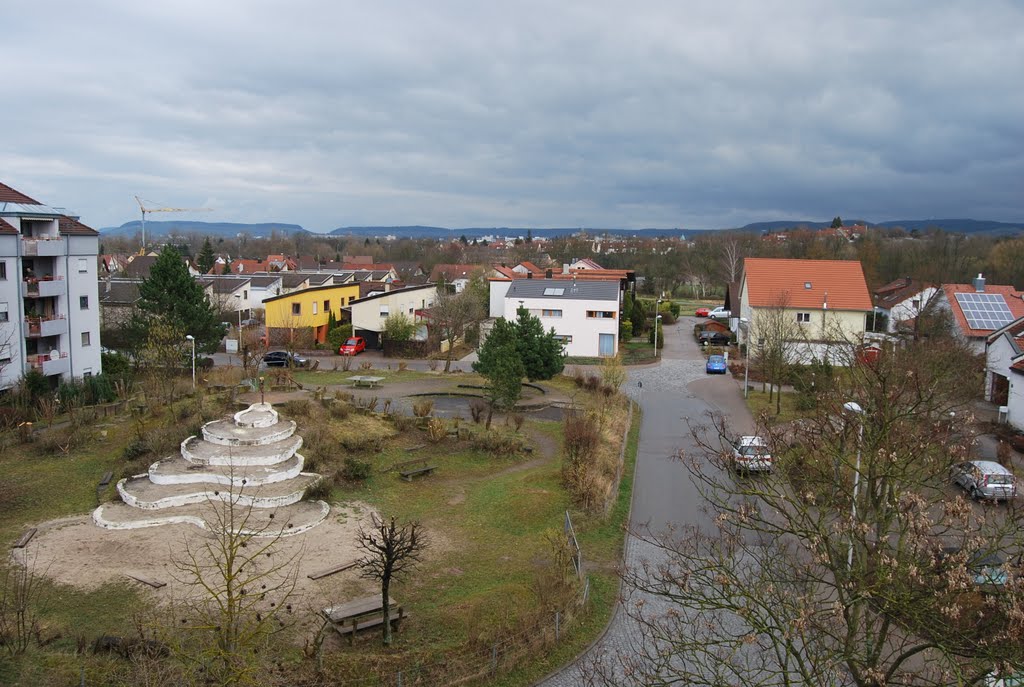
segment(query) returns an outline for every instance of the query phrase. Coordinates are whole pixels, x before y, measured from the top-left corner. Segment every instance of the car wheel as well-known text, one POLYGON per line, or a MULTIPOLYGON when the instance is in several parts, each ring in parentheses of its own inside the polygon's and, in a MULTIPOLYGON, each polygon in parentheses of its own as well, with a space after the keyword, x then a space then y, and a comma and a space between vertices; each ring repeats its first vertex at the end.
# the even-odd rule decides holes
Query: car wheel
POLYGON ((977 500, 981 500, 981 494, 977 487, 972 487, 970 491, 970 495, 972 499, 977 500))

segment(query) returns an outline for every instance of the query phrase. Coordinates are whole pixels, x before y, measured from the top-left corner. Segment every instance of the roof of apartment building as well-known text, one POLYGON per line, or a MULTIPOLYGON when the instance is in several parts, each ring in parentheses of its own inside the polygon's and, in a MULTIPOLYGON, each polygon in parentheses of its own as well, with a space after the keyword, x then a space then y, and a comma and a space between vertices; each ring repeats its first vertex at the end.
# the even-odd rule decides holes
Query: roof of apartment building
POLYGON ((873 307, 860 261, 757 258, 745 258, 744 263, 744 274, 746 278, 749 305, 753 307, 777 307, 821 309, 825 307, 834 310, 872 311, 873 307))
POLYGON ((253 288, 265 288, 282 280, 280 274, 258 273, 249 276, 249 279, 253 288))
MULTIPOLYGON (((58 215, 58 228, 60 234, 66 235, 98 236, 99 232, 80 222, 77 218, 61 214, 52 208, 48 208, 41 203, 22 193, 0 182, 0 203, 13 203, 21 205, 31 205, 40 206, 49 213, 58 215)), ((18 233, 14 226, 0 219, 0 233, 6 234, 13 233, 18 233)))
POLYGON ((472 264, 437 264, 432 269, 428 281, 435 282, 445 281, 450 282, 459 279, 469 279, 472 274, 484 271, 480 265, 472 264))
POLYGON ((210 275, 203 280, 205 281, 212 282, 214 293, 223 294, 229 294, 243 287, 251 282, 250 277, 224 276, 220 276, 210 275))
POLYGON ((63 235, 96 236, 100 235, 98 231, 87 226, 82 223, 75 218, 63 216, 58 220, 59 232, 63 235))
POLYGON ((620 292, 619 285, 616 281, 606 280, 581 280, 569 283, 562 279, 517 279, 512 282, 505 298, 546 298, 556 300, 562 299, 579 300, 599 300, 618 301, 620 292))
POLYGON ((943 284, 942 288, 956 323, 965 336, 974 338, 987 336, 1013 321, 1024 316, 1024 293, 1018 292, 1013 286, 986 284, 983 276, 979 274, 972 284, 943 284), (963 302, 955 294, 962 294, 963 302))
POLYGON ((129 278, 149 278, 151 269, 157 258, 156 256, 146 255, 135 256, 125 265, 121 269, 117 276, 129 278))
POLYGON ((348 307, 386 296, 388 296, 430 288, 436 288, 435 284, 427 284, 421 285, 409 286, 404 288, 396 289, 359 298, 351 303, 348 307))
POLYGON ((135 304, 140 298, 140 289, 141 281, 137 280, 112 279, 101 282, 99 293, 99 301, 107 307, 128 306, 135 304))
POLYGON ((18 232, 16 228, 1 218, 0 219, 0 234, 17 234, 18 232))
POLYGON ((41 205, 41 203, 14 189, 0 182, 0 202, 8 202, 33 205, 41 205))

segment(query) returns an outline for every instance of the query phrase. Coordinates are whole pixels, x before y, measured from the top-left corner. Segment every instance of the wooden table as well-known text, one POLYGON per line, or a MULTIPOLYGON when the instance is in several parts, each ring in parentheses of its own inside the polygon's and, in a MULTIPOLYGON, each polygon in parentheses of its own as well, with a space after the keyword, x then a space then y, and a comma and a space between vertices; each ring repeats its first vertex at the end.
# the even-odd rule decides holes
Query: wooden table
POLYGON ((348 379, 353 383, 353 387, 361 387, 374 388, 382 383, 385 379, 385 377, 377 376, 355 376, 348 379))
MULTIPOLYGON (((383 624, 383 607, 381 595, 376 595, 365 597, 341 604, 324 608, 322 614, 341 635, 349 635, 350 643, 357 631, 379 626, 383 624)), ((389 618, 392 623, 398 623, 408 615, 401 606, 397 606, 394 600, 389 597, 389 618)))

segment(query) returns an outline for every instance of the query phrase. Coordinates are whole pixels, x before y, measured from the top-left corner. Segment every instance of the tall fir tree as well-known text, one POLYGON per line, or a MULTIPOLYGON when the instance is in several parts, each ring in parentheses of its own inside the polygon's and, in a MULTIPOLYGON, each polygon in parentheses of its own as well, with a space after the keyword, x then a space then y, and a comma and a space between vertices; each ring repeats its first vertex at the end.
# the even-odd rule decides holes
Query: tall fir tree
POLYGON ((207 352, 213 352, 224 335, 224 331, 202 287, 191 275, 179 252, 168 245, 161 252, 152 266, 149 278, 143 281, 139 289, 140 296, 139 307, 145 322, 159 321, 195 337, 197 349, 207 352))
POLYGON ((526 373, 517 347, 518 331, 516 324, 503 318, 498 318, 485 341, 478 350, 478 361, 473 363, 472 368, 487 379, 486 394, 493 408, 512 408, 518 400, 521 392, 521 382, 526 373))
POLYGON ((197 265, 203 274, 208 274, 215 264, 215 255, 209 237, 206 237, 200 252, 197 257, 197 265))
POLYGON ((530 381, 547 380, 562 372, 564 368, 564 358, 562 342, 557 339, 553 327, 549 332, 545 332, 540 319, 532 315, 524 308, 519 308, 517 312, 518 318, 516 324, 516 347, 523 366, 525 375, 530 381))

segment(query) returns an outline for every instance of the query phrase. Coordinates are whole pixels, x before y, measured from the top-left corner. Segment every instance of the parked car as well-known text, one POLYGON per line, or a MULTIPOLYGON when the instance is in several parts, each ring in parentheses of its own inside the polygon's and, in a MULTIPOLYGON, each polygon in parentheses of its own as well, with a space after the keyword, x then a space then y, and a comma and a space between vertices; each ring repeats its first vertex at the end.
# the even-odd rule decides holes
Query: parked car
POLYGON ((954 483, 960 486, 975 499, 1006 500, 1013 499, 1016 495, 1015 477, 1009 470, 994 461, 980 460, 959 463, 951 468, 951 476, 954 483))
MULTIPOLYGON (((975 551, 966 557, 966 568, 971 577, 973 584, 978 587, 991 589, 1004 587, 1009 581, 1005 558, 998 552, 975 551)), ((961 549, 957 547, 944 547, 939 555, 939 563, 961 555, 961 549)))
POLYGON ((765 440, 758 436, 742 436, 733 443, 732 460, 734 469, 738 472, 770 472, 773 468, 773 457, 765 440))
POLYGON ((698 336, 698 343, 704 346, 711 345, 729 345, 732 341, 731 333, 718 331, 701 331, 698 336))
POLYGON ((308 365, 308 360, 302 357, 286 351, 271 351, 266 354, 263 359, 264 364, 268 367, 304 367, 308 365))
POLYGON ((695 317, 708 317, 710 310, 708 307, 700 307, 695 310, 695 317))
POLYGON ((712 319, 729 319, 731 316, 731 312, 723 307, 725 306, 718 306, 712 310, 708 313, 708 317, 712 319))
POLYGON ((985 687, 1024 687, 1024 670, 1007 675, 1000 676, 994 672, 989 674, 986 678, 985 687))
POLYGON ((349 337, 339 348, 338 354, 343 355, 349 355, 354 356, 366 349, 366 340, 362 337, 349 337))
POLYGON ((706 374, 727 374, 727 364, 724 356, 720 355, 710 355, 706 363, 706 374))

